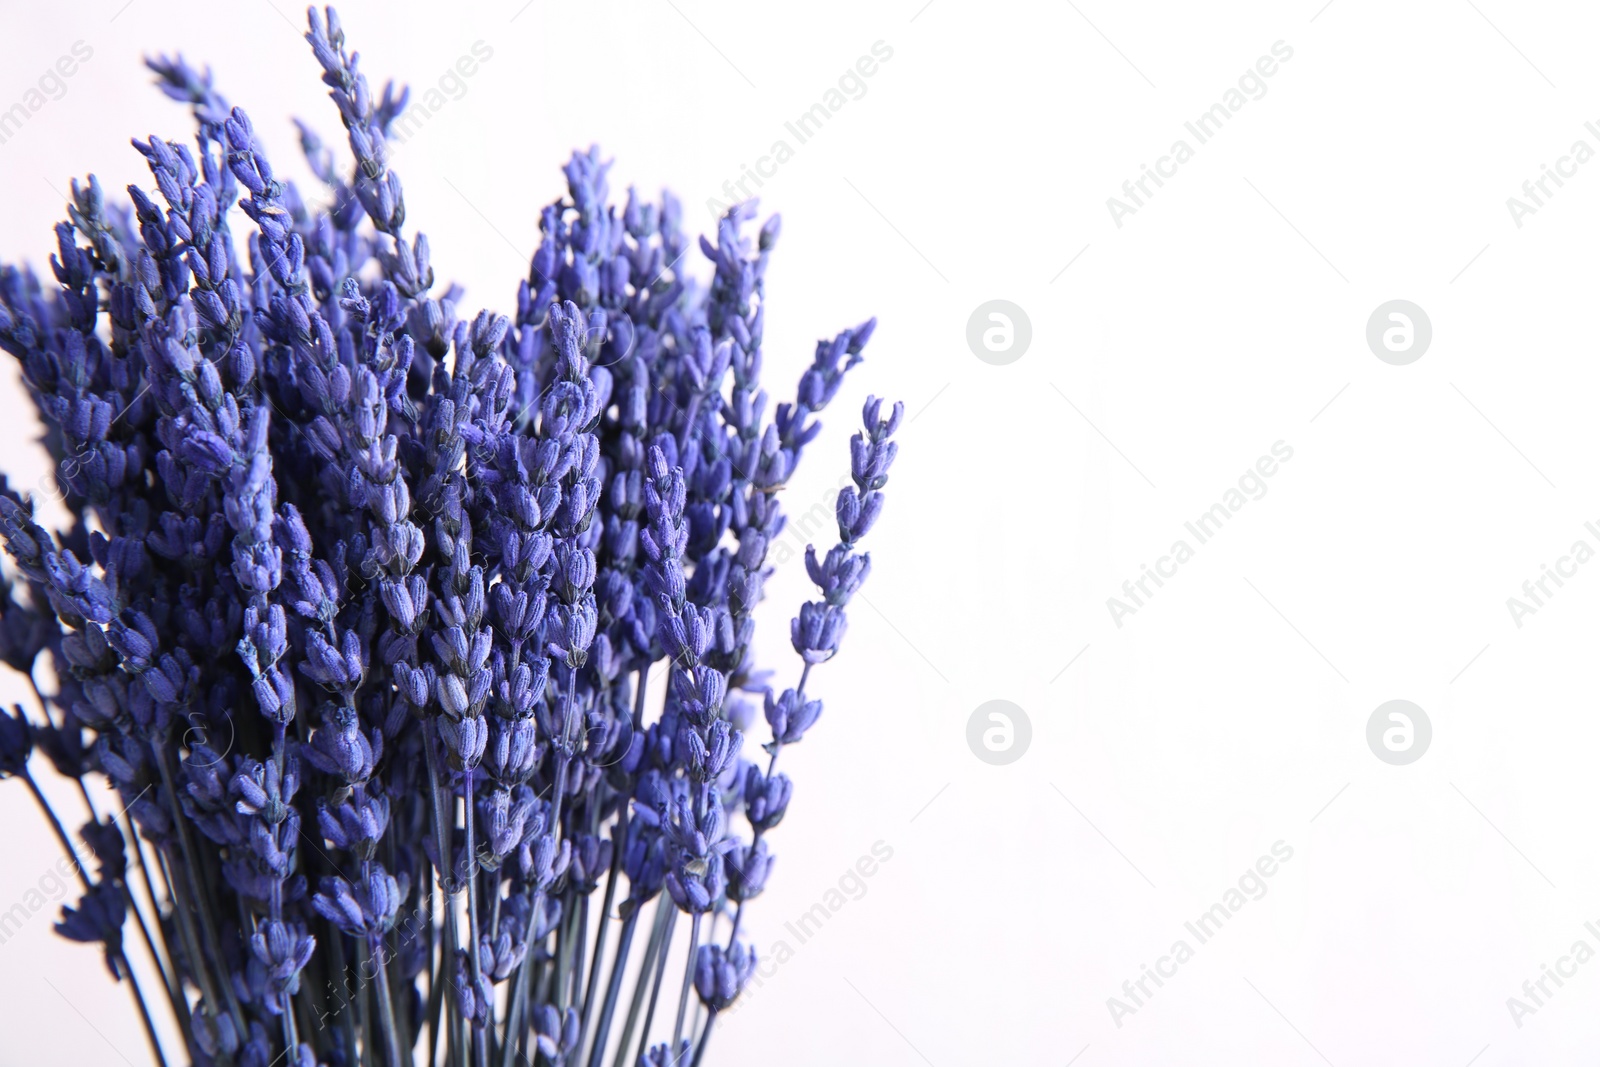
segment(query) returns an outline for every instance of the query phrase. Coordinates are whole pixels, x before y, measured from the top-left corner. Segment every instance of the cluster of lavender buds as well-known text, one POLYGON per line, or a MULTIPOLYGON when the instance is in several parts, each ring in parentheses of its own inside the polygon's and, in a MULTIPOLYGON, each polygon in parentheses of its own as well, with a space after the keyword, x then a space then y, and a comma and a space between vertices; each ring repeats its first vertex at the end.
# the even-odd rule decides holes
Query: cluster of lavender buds
POLYGON ((193 109, 195 141, 134 140, 154 182, 118 205, 93 177, 74 183, 48 286, 25 268, 0 267, 0 346, 16 358, 43 422, 67 529, 44 530, 33 499, 1 478, 0 659, 29 679, 38 707, 0 714, 0 774, 27 784, 68 856, 93 858, 57 931, 98 946, 139 1007, 156 1061, 210 1065, 684 1067, 702 1062, 714 1026, 758 966, 741 924, 774 869, 770 842, 794 791, 776 762, 821 716, 807 679, 841 647, 849 602, 871 568, 859 546, 879 515, 902 410, 869 398, 850 455, 854 486, 837 497, 838 544, 805 560, 818 591, 791 622, 797 681, 780 690, 752 660, 755 613, 784 521, 778 498, 874 329, 872 319, 819 344, 792 400, 769 407, 761 382, 766 265, 780 232, 776 215, 750 235, 756 204, 735 205, 698 249, 714 268, 709 285, 689 275, 678 201, 608 203, 607 164, 593 148, 566 165, 567 195, 549 206, 514 315, 458 316, 461 289, 436 285, 427 238, 408 225, 400 177, 389 165, 388 130, 409 99, 391 84, 375 97, 333 10, 310 10, 308 39, 354 158, 346 165, 302 122, 299 141, 322 189, 309 198, 275 175, 250 117, 180 57, 149 60, 161 90, 193 109), (72 836, 29 769, 36 750, 75 784, 89 815, 72 836), (184 1045, 164 1048, 150 1012, 166 1001, 184 1045), (763 707, 771 741, 745 743, 763 707))

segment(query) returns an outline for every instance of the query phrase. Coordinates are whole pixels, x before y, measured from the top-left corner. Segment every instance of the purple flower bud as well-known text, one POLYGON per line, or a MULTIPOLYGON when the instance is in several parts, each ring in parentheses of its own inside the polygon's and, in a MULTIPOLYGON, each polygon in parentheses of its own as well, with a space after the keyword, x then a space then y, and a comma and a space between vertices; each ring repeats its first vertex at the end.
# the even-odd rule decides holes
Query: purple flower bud
POLYGON ((351 935, 382 934, 393 928, 399 910, 407 894, 403 878, 398 881, 387 873, 380 864, 372 864, 370 874, 353 885, 342 878, 330 876, 323 880, 322 890, 311 899, 312 906, 318 913, 343 932, 351 935))
POLYGON ((329 705, 324 713, 322 725, 313 732, 310 743, 304 750, 308 761, 319 770, 339 777, 351 785, 366 781, 371 776, 381 743, 381 735, 374 731, 370 742, 360 729, 360 720, 354 709, 344 705, 329 705))
POLYGON ((640 1059, 638 1067, 677 1067, 690 1062, 693 1046, 688 1038, 682 1038, 675 1052, 668 1043, 661 1043, 651 1047, 640 1059))
POLYGON ((497 719, 491 720, 490 737, 484 757, 484 765, 495 778, 503 784, 519 784, 526 781, 532 775, 537 757, 535 723, 529 718, 507 720, 497 719))
POLYGON ((269 990, 277 997, 298 992, 300 972, 309 961, 315 946, 315 939, 308 934, 302 926, 269 919, 250 937, 250 945, 253 956, 265 968, 269 990))
POLYGON ((16 706, 14 712, 9 714, 0 710, 0 778, 23 773, 33 746, 33 734, 27 719, 20 706, 16 706))
POLYGON ((791 782, 785 774, 779 773, 770 778, 763 775, 759 767, 753 764, 747 769, 743 792, 747 816, 752 826, 763 833, 777 826, 785 814, 792 791, 791 782))
POLYGON ((457 954, 454 981, 454 993, 458 1000, 462 1015, 476 1026, 481 1026, 487 1023, 493 1003, 493 988, 487 977, 482 977, 476 982, 472 981, 468 952, 462 948, 457 954))
POLYGON ((837 651, 845 631, 847 622, 844 610, 828 603, 807 602, 801 606, 800 613, 791 623, 791 641, 795 650, 807 663, 816 664, 828 661, 837 651))
POLYGON ((764 839, 758 839, 753 846, 737 844, 727 852, 728 895, 731 899, 742 902, 753 899, 762 892, 770 875, 774 860, 764 839))
POLYGON ((715 943, 698 947, 694 968, 694 983, 696 991, 703 1004, 713 1012, 721 1011, 734 1001, 755 971, 757 960, 755 951, 741 942, 735 942, 727 951, 715 943))
POLYGON ((725 719, 714 720, 703 732, 694 728, 688 728, 683 732, 686 743, 687 771, 692 781, 703 782, 715 780, 737 757, 743 738, 725 719))
POLYGON ((564 1063, 563 1058, 575 1048, 579 1039, 580 1020, 577 1011, 570 1006, 562 1013, 554 1005, 544 1004, 536 1008, 534 1014, 534 1024, 538 1049, 549 1063, 564 1063))
POLYGON ((70 940, 87 943, 101 943, 104 947, 107 966, 115 978, 119 973, 115 961, 122 953, 122 928, 126 915, 125 899, 113 882, 102 880, 86 891, 76 907, 63 906, 61 920, 55 924, 55 932, 70 940))
POLYGON ((764 703, 765 717, 771 728, 774 740, 781 744, 797 743, 817 720, 824 708, 821 700, 806 701, 791 688, 775 699, 770 691, 766 694, 764 703))
POLYGON ((456 720, 446 717, 436 719, 440 736, 445 746, 449 763, 458 770, 469 770, 476 767, 483 757, 488 742, 488 728, 486 719, 481 716, 469 716, 456 720))

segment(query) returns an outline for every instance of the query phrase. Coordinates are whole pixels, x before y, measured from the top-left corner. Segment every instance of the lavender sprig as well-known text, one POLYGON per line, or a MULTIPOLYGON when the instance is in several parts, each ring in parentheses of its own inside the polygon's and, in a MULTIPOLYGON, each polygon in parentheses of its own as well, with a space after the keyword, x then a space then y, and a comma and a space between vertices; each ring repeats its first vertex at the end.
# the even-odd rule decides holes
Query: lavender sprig
POLYGON ((99 864, 57 926, 63 937, 100 945, 113 976, 129 982, 159 1060, 164 1053, 127 956, 147 949, 194 1065, 343 1064, 466 1064, 679 1065, 704 1056, 716 1018, 740 995, 757 963, 740 923, 775 869, 769 840, 794 792, 776 757, 816 725, 822 703, 806 692, 811 669, 838 653, 848 602, 871 568, 857 546, 879 515, 900 416, 869 399, 851 454, 855 487, 838 500, 839 544, 806 564, 820 591, 790 626, 803 665, 797 686, 775 695, 752 650, 774 542, 785 528, 780 496, 876 326, 873 319, 819 343, 793 399, 770 412, 762 384, 766 273, 780 224, 742 203, 698 243, 711 280, 696 281, 676 199, 610 201, 609 165, 593 147, 566 163, 566 194, 541 212, 541 239, 510 315, 459 317, 460 287, 436 289, 427 238, 406 235, 406 206, 386 138, 408 95, 391 84, 374 95, 333 9, 309 11, 307 40, 345 134, 344 161, 304 122, 298 141, 333 203, 315 207, 275 171, 254 121, 180 56, 149 61, 160 89, 193 111, 195 141, 135 140, 155 185, 113 203, 94 177, 73 184, 46 287, 28 270, 0 265, 0 347, 14 356, 42 420, 68 528, 43 529, 31 501, 0 481, 0 526, 12 572, 0 578, 0 661, 28 676, 40 713, 0 715, 0 776, 24 780, 68 853, 80 852, 28 769, 35 749, 77 784, 89 816, 80 837, 99 864), (746 756, 755 700, 764 703, 771 732, 765 769, 746 756), (88 783, 103 777, 130 830, 97 811, 88 783), (688 928, 684 971, 666 973, 678 926, 688 928), (49 656, 54 693, 33 681, 40 656, 49 656), (235 239, 228 220, 235 201, 252 224, 235 239))

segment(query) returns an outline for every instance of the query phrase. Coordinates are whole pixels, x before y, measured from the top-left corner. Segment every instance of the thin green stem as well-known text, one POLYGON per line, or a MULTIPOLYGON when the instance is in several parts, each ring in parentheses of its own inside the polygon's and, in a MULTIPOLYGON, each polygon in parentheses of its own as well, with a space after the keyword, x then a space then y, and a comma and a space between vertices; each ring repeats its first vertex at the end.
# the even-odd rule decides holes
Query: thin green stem
MULTIPOLYGON (((481 979, 480 932, 478 914, 478 861, 475 849, 475 800, 472 773, 469 769, 463 776, 463 796, 465 824, 465 844, 468 868, 466 879, 470 945, 468 949, 470 971, 474 986, 474 996, 478 995, 481 979)), ((488 1006, 488 1018, 486 1023, 473 1022, 473 1033, 477 1067, 488 1067, 488 1036, 494 1025, 494 1005, 492 1001, 488 1006)))
POLYGON ((120 887, 152 960, 153 965, 169 997, 170 1005, 187 1033, 186 1011, 180 1011, 179 1007, 180 1001, 175 992, 169 975, 160 956, 130 887, 125 881, 121 881, 120 887))
POLYGON ((503 1047, 501 1061, 502 1067, 512 1067, 514 1054, 519 1039, 525 999, 527 992, 530 970, 530 963, 533 953, 530 945, 519 967, 512 994, 511 1002, 502 1042, 503 1047))
POLYGON ((119 949, 116 956, 121 962, 129 982, 132 997, 159 1067, 167 1067, 167 1061, 161 1046, 160 1041, 137 979, 125 955, 119 949))
MULTIPOLYGON (((169 965, 155 944, 131 885, 125 876, 119 882, 125 900, 132 915, 168 998, 170 1005, 179 1021, 187 1043, 190 1028, 186 1003, 182 1001, 169 969, 169 965)), ((78 787, 92 822, 99 825, 99 815, 82 777, 73 778, 78 787)), ((113 816, 109 825, 117 826, 120 838, 123 830, 113 816)), ((159 906, 152 892, 151 901, 159 916, 159 906)), ((135 853, 142 871, 142 855, 135 853)), ((191 1046, 190 1053, 193 1059, 194 1051, 191 1046)))
MULTIPOLYGON (((61 846, 72 863, 86 892, 92 891, 93 884, 79 860, 72 842, 48 800, 29 771, 24 767, 19 775, 27 785, 47 819, 61 846)), ((120 947, 106 944, 107 954, 128 978, 131 992, 156 1058, 161 1067, 166 1067, 166 1060, 136 977, 130 963, 120 947)))
POLYGON ((643 1057, 648 1047, 649 1036, 661 989, 662 982, 669 955, 677 913, 677 907, 662 893, 660 907, 666 909, 668 918, 659 946, 654 975, 647 1009, 640 1037, 640 1043, 636 1058, 643 1057))
MULTIPOLYGON (((589 894, 582 894, 577 897, 577 905, 573 928, 573 960, 571 968, 571 1001, 574 1006, 582 1010, 585 1005, 579 1003, 579 997, 584 989, 583 977, 586 965, 587 936, 589 921, 589 894)), ((604 926, 604 914, 599 925, 604 926)))
MULTIPOLYGON (((375 1067, 374 1060, 375 1043, 373 1034, 372 1019, 373 1014, 371 1002, 373 995, 373 985, 364 979, 361 970, 361 963, 358 958, 357 969, 357 985, 361 1000, 360 1022, 361 1030, 361 1062, 364 1067, 375 1067)), ((361 938, 354 938, 359 951, 358 955, 364 957, 366 953, 365 943, 361 938)))
MULTIPOLYGON (((430 787, 430 803, 434 814, 440 890, 444 893, 443 909, 446 925, 446 945, 442 952, 439 970, 446 984, 454 986, 453 969, 459 944, 459 933, 454 904, 456 887, 453 860, 451 825, 454 821, 454 797, 441 786, 437 756, 435 752, 436 724, 430 719, 424 731, 424 747, 430 787)), ((459 1067, 464 1044, 459 990, 454 990, 445 1011, 448 1037, 449 1061, 454 1067, 459 1067)))
POLYGON ((282 1025, 283 1027, 285 1046, 291 1056, 295 1055, 299 1045, 297 1025, 294 1016, 294 1007, 291 995, 286 992, 280 995, 282 1025))
MULTIPOLYGON (((171 996, 178 1010, 179 1020, 187 1034, 189 1029, 188 1022, 188 1005, 183 995, 171 951, 160 923, 162 911, 161 898, 156 891, 144 850, 144 844, 130 818, 125 815, 125 823, 118 821, 125 838, 131 841, 136 866, 140 873, 146 894, 155 913, 157 932, 162 934, 162 947, 165 951, 166 965, 165 974, 171 996)), ((170 900, 170 887, 165 893, 170 900)))
POLYGON ((425 1060, 429 1064, 437 1064, 439 1056, 438 1052, 439 1040, 442 1030, 440 1024, 445 979, 444 973, 448 954, 441 950, 431 974, 427 1012, 428 1035, 425 1060))
MULTIPOLYGON (((604 1005, 601 1009, 593 1037, 593 1047, 588 1060, 589 1067, 599 1067, 609 1035, 610 1026, 622 984, 624 971, 639 917, 640 908, 627 901, 623 906, 629 910, 624 920, 611 970, 611 975, 607 986, 604 1005)), ((596 956, 596 972, 598 972, 601 948, 597 945, 596 956)), ((583 1045, 581 1038, 578 1047, 581 1052, 583 1045)))
MULTIPOLYGON (((581 1055, 585 1039, 589 1033, 589 1017, 594 1011, 595 994, 600 984, 600 967, 605 959, 605 938, 611 927, 611 905, 616 899, 616 884, 622 869, 622 857, 627 845, 627 797, 624 797, 616 822, 616 830, 611 837, 611 870, 605 874, 605 894, 600 905, 600 922, 595 930, 595 945, 594 960, 589 966, 589 986, 584 994, 584 1006, 578 1026, 578 1048, 581 1055)), ((612 994, 610 1000, 617 1000, 612 994)))
POLYGON ((566 1007, 572 956, 573 932, 577 916, 575 908, 571 907, 572 896, 569 892, 562 908, 562 924, 558 933, 555 978, 552 998, 556 1007, 561 1010, 566 1007))
POLYGON ((383 1031, 388 1067, 404 1067, 390 989, 387 972, 387 962, 381 934, 372 934, 369 938, 366 948, 367 957, 375 972, 380 1021, 383 1031))
POLYGON ((717 1015, 717 1010, 711 1010, 708 1015, 692 1062, 690 1067, 699 1067, 706 1050, 717 1015))
POLYGON ((681 1040, 685 1019, 689 992, 692 986, 696 951, 698 946, 702 915, 698 912, 693 915, 684 975, 680 991, 679 1003, 672 1044, 672 1048, 674 1055, 681 1040))
MULTIPOLYGON (((220 943, 207 901, 200 884, 195 851, 190 841, 187 820, 177 806, 175 785, 164 747, 158 739, 150 745, 161 779, 176 830, 184 862, 184 871, 193 901, 200 918, 200 930, 211 958, 220 971, 223 959, 220 943)), ((223 982, 221 989, 238 1034, 249 1033, 240 1007, 230 982, 223 982)), ((198 975, 204 976, 202 988, 209 1000, 214 999, 216 988, 201 961, 197 960, 194 968, 198 975)))
POLYGON ((37 803, 45 815, 62 848, 72 863, 81 883, 86 891, 92 890, 93 884, 78 857, 75 848, 49 802, 31 774, 24 768, 19 776, 29 788, 37 803))
POLYGON ((657 905, 652 919, 651 930, 635 981, 623 1030, 620 1034, 613 1067, 626 1067, 628 1052, 645 994, 648 979, 653 969, 670 918, 675 909, 663 897, 657 897, 657 905))
POLYGON ((554 842, 559 845, 561 834, 560 822, 569 769, 570 757, 568 753, 572 714, 576 700, 576 669, 568 668, 567 698, 562 709, 560 728, 557 745, 557 768, 550 820, 554 842))
POLYGON ((332 968, 337 974, 338 987, 336 995, 340 1002, 339 1014, 341 1028, 344 1034, 347 1056, 352 1059, 358 1055, 358 1044, 356 1034, 355 1003, 349 981, 349 972, 343 949, 343 936, 330 923, 328 941, 332 962, 332 968))

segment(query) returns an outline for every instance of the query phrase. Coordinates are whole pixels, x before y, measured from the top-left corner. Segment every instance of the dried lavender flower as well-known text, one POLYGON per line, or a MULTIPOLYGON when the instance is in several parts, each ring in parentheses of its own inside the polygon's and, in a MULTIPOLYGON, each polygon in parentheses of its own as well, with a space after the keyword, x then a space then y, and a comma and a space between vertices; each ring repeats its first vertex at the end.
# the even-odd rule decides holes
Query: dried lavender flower
POLYGON ((791 399, 771 405, 762 384, 766 271, 781 223, 739 203, 698 244, 712 277, 695 280, 677 199, 611 201, 608 164, 594 147, 566 163, 567 194, 541 212, 541 239, 509 314, 459 315, 461 288, 437 285, 427 237, 413 232, 387 137, 409 96, 391 83, 375 94, 334 10, 310 9, 306 39, 345 136, 344 157, 304 121, 297 138, 330 206, 278 176, 255 120, 180 56, 149 59, 159 89, 193 112, 194 141, 134 140, 154 186, 131 185, 121 205, 92 177, 74 183, 46 285, 27 269, 0 265, 0 347, 17 359, 42 420, 69 526, 46 531, 25 496, 0 480, 0 529, 11 566, 0 578, 0 661, 29 676, 47 655, 58 691, 39 694, 41 718, 0 711, 0 775, 25 782, 69 855, 75 847, 28 768, 36 747, 67 778, 103 776, 117 793, 118 817, 92 810, 80 834, 98 868, 56 927, 65 938, 101 945, 112 976, 129 984, 159 1062, 166 1054, 125 953, 131 924, 149 951, 191 1063, 248 1066, 426 1062, 675 1065, 702 1061, 716 1019, 749 983, 757 958, 739 935, 744 908, 768 885, 776 863, 768 835, 785 817, 794 789, 775 761, 819 722, 823 703, 806 692, 811 670, 840 651, 849 603, 872 569, 857 547, 879 517, 902 411, 869 398, 850 455, 853 486, 836 501, 839 543, 805 562, 819 593, 790 622, 800 680, 776 693, 753 657, 753 633, 784 519, 780 496, 876 327, 873 319, 820 342, 791 399), (758 703, 770 728, 765 766, 750 758, 758 703), (677 936, 689 938, 682 975, 665 973, 677 936), (637 975, 625 1024, 614 1028, 627 974, 637 975), (157 915, 130 886, 145 881, 157 915), (691 991, 706 1011, 688 1021, 691 991))

